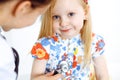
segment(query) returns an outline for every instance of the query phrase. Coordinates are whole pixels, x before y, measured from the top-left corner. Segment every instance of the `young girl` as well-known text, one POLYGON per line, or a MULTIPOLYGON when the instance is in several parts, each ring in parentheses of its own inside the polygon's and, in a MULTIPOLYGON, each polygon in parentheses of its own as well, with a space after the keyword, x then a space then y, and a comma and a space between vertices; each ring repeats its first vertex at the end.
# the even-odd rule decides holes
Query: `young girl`
POLYGON ((104 57, 104 46, 105 44, 103 38, 99 35, 93 34, 91 28, 91 23, 89 7, 87 0, 54 0, 51 6, 47 11, 43 17, 43 20, 41 29, 41 33, 39 37, 40 39, 36 42, 31 51, 32 54, 35 59, 33 65, 32 74, 31 78, 36 80, 95 80, 96 75, 96 80, 108 80, 108 74, 106 65, 104 57), (58 78, 54 79, 52 77, 55 76, 59 76, 58 78), (46 75, 46 73, 48 73, 51 72, 51 75, 46 75), (93 71, 95 68, 95 75, 94 77, 93 71), (61 73, 64 76, 60 76, 61 73), (93 68, 93 64, 94 65, 94 69, 93 68))
POLYGON ((21 28, 27 26, 28 26, 34 23, 35 20, 36 22, 37 17, 45 11, 47 11, 45 10, 49 7, 49 3, 53 0, 0 0, 0 27, 1 25, 0 32, 0 80, 16 80, 17 78, 18 71, 19 57, 16 50, 13 47, 12 49, 3 35, 2 36, 1 27, 4 31, 8 31, 14 28, 21 28))

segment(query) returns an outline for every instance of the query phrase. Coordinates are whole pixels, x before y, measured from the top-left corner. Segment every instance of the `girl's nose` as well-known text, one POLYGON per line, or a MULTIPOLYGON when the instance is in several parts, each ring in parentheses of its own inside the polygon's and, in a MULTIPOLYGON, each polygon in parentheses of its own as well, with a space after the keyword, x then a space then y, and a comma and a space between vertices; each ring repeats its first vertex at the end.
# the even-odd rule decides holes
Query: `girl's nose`
POLYGON ((62 18, 60 24, 60 26, 64 27, 68 25, 69 23, 69 19, 65 18, 62 18))

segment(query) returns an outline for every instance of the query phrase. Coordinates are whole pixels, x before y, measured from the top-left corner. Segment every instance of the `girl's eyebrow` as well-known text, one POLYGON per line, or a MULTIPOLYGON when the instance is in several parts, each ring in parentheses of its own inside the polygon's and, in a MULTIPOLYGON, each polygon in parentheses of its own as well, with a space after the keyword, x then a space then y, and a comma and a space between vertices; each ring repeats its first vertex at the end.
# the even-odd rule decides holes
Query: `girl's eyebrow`
POLYGON ((59 14, 59 11, 56 11, 51 13, 53 14, 56 15, 54 14, 59 14))
POLYGON ((52 13, 52 15, 57 15, 57 13, 52 13))

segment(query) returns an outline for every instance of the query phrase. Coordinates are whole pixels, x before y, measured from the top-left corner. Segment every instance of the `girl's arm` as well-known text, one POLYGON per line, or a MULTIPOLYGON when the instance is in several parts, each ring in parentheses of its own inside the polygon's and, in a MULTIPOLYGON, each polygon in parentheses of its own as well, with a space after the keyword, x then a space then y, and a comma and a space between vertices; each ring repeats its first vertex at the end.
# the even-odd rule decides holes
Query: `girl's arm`
POLYGON ((44 74, 45 70, 46 64, 47 61, 45 60, 41 60, 35 59, 33 63, 33 65, 31 75, 31 80, 57 80, 63 76, 60 74, 53 75, 54 72, 49 72, 51 73, 44 74))
POLYGON ((101 56, 94 58, 93 62, 94 61, 95 72, 96 76, 96 80, 109 80, 109 76, 106 63, 104 56, 105 55, 101 55, 101 56))

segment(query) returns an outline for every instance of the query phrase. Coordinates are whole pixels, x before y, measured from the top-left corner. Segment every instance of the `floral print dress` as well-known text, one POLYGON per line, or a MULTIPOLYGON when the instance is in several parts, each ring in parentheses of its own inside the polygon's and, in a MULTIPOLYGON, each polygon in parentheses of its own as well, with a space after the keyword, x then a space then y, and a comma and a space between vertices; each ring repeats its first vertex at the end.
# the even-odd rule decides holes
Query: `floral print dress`
MULTIPOLYGON (((52 38, 45 37, 38 40, 33 47, 31 51, 33 57, 36 58, 40 60, 45 59, 47 60, 46 69, 45 73, 50 72, 50 71, 55 70, 56 73, 62 73, 64 76, 64 78, 58 80, 92 80, 93 72, 92 74, 91 69, 94 69, 91 67, 92 61, 91 59, 90 66, 88 66, 83 68, 84 62, 83 64, 84 48, 83 43, 79 35, 76 36, 71 39, 65 39, 65 40, 61 38, 57 33, 56 35, 51 37, 52 38)), ((103 54, 104 50, 104 41, 102 37, 94 34, 93 37, 93 41, 91 47, 91 52, 92 58, 95 58, 103 54)))

